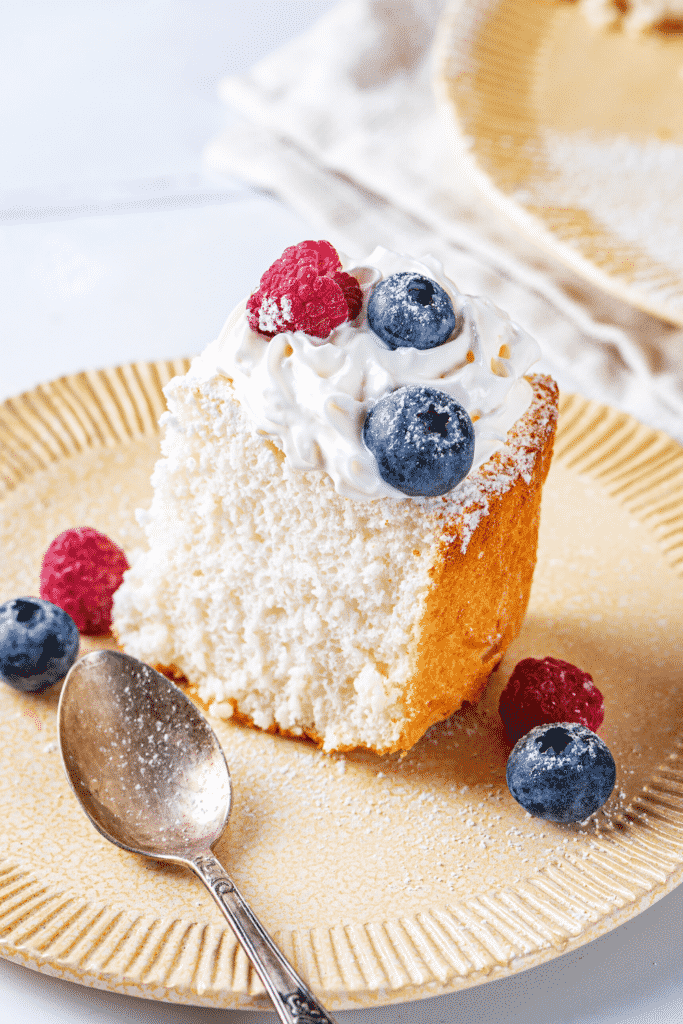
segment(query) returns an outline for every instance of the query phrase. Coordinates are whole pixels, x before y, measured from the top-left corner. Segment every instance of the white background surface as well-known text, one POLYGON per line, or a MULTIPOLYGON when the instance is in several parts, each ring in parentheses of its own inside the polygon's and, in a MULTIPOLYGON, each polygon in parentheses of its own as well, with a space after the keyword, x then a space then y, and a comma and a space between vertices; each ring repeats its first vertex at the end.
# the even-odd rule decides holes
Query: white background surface
MULTIPOLYGON (((4 0, 0 20, 0 139, 0 400, 46 379, 88 367, 195 353, 216 335, 228 313, 283 248, 311 234, 305 222, 272 198, 208 174, 202 169, 201 149, 229 116, 216 98, 216 84, 223 75, 243 71, 283 40, 300 32, 332 5, 331 0, 259 0, 252 7, 242 0, 4 0)), ((447 997, 377 1010, 339 1013, 341 1022, 465 1022, 469 1024, 577 1024, 581 1022, 663 1024, 683 1019, 683 894, 678 890, 614 933, 531 972, 447 997)), ((34 1024, 89 1021, 260 1023, 271 1015, 177 1007, 87 990, 0 960, 0 1024, 29 1020, 34 1024)))

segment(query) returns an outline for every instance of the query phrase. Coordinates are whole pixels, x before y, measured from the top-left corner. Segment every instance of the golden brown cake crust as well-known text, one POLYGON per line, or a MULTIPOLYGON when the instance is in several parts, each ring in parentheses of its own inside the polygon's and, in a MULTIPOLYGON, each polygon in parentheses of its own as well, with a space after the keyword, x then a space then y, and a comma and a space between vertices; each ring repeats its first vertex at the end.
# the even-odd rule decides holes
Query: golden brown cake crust
MULTIPOLYGON (((481 499, 455 513, 449 510, 448 496, 444 496, 443 535, 440 556, 430 572, 433 580, 421 626, 417 654, 417 670, 409 684, 404 702, 406 725, 397 743, 390 748, 373 751, 379 754, 409 750, 431 725, 450 716, 466 702, 479 699, 489 677, 520 630, 528 603, 536 558, 542 487, 550 466, 558 412, 558 387, 550 376, 536 375, 527 378, 533 387, 532 404, 509 433, 506 447, 498 452, 477 472, 489 482, 488 511, 483 510, 481 499), (474 530, 471 519, 480 511, 474 530)), ((264 731, 293 738, 307 738, 322 746, 325 738, 309 728, 299 734, 275 725, 264 731)), ((155 665, 158 671, 192 688, 184 675, 174 666, 155 665)), ((233 709, 232 720, 257 729, 251 717, 241 711, 234 700, 228 700, 233 709)), ((338 752, 354 749, 352 745, 339 747, 338 752)))
POLYGON ((542 487, 549 470, 557 421, 558 387, 551 378, 539 375, 530 378, 535 394, 529 410, 510 433, 506 448, 496 453, 482 469, 490 477, 515 473, 510 488, 489 498, 489 511, 481 518, 464 551, 462 543, 463 516, 445 520, 441 558, 431 571, 433 582, 422 623, 417 672, 410 683, 406 701, 407 724, 395 749, 408 750, 431 725, 449 716, 465 702, 478 700, 490 675, 521 628, 528 603, 536 559, 542 487), (519 455, 522 450, 529 454, 530 473, 519 473, 519 455))

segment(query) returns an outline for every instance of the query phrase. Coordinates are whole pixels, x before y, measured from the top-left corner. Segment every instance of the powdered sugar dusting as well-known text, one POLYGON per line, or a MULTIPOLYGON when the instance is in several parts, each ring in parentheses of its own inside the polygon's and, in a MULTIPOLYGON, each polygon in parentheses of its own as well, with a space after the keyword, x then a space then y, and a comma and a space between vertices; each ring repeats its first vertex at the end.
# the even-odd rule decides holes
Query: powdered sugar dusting
POLYGON ((461 552, 465 555, 470 541, 480 522, 489 512, 491 499, 507 492, 520 477, 528 486, 531 482, 540 438, 541 443, 554 431, 557 419, 556 390, 554 384, 545 383, 548 379, 535 374, 528 379, 534 387, 534 397, 527 413, 508 433, 505 447, 494 455, 487 463, 460 483, 448 497, 448 512, 457 518, 461 552))
MULTIPOLYGON (((527 182, 528 193, 523 200, 535 206, 566 207, 584 210, 625 244, 636 246, 652 259, 683 273, 683 247, 681 243, 681 197, 683 193, 683 147, 680 143, 659 141, 653 137, 642 143, 625 137, 597 138, 586 132, 566 133, 547 131, 544 135, 544 151, 549 170, 541 178, 527 182)), ((683 106, 683 83, 680 100, 683 106)))
POLYGON ((285 296, 280 299, 280 305, 278 305, 278 300, 267 297, 263 299, 259 311, 259 330, 268 333, 275 333, 286 329, 291 309, 291 305, 285 296))

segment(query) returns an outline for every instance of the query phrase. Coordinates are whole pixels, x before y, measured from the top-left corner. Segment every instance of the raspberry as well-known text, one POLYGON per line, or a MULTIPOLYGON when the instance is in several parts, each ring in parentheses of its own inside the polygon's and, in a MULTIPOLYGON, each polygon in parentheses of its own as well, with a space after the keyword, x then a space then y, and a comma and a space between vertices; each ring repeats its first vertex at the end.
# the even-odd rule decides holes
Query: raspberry
POLYGON ((316 338, 326 339, 337 326, 359 314, 362 304, 361 288, 355 278, 342 271, 338 254, 328 241, 304 241, 287 249, 262 276, 258 291, 251 295, 247 304, 249 324, 251 329, 269 338, 280 332, 300 330, 316 338))
POLYGON ((91 635, 106 633, 110 628, 113 595, 122 582, 123 574, 129 565, 123 550, 105 535, 89 526, 64 531, 54 539, 44 555, 40 578, 40 596, 61 608, 72 617, 81 633, 91 635))
POLYGON ((550 657, 542 659, 526 658, 517 664, 500 697, 499 712, 509 739, 515 743, 535 727, 555 723, 579 723, 595 733, 604 720, 604 704, 602 694, 594 684, 591 676, 570 663, 550 657))
POLYGON ((343 272, 338 272, 334 274, 334 280, 338 283, 341 288, 349 310, 349 319, 354 319, 359 313, 362 307, 362 293, 357 280, 350 274, 343 272))

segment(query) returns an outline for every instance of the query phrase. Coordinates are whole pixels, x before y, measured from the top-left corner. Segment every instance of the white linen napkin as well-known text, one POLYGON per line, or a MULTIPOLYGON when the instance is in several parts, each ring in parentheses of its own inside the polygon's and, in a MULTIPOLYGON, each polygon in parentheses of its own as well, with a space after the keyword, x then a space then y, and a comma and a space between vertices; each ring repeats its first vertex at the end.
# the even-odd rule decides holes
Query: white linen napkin
POLYGON ((223 99, 241 115, 205 151, 210 168, 238 176, 281 197, 309 221, 314 232, 354 257, 366 256, 377 244, 416 256, 431 252, 463 292, 488 296, 538 339, 543 352, 541 369, 553 374, 562 387, 616 406, 683 441, 683 332, 604 294, 532 246, 479 193, 459 168, 446 121, 432 90, 432 43, 444 0, 342 0, 311 29, 256 65, 246 77, 224 79, 220 89, 223 99))

